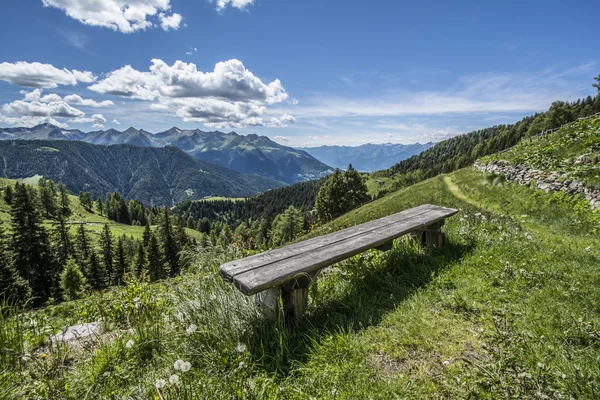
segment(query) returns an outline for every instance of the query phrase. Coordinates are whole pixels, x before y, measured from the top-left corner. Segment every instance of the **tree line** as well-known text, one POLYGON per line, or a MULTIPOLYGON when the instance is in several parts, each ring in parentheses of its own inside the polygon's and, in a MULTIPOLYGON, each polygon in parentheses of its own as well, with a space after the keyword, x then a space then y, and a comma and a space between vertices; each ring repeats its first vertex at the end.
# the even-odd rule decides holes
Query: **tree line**
MULTIPOLYGON (((123 284, 126 274, 134 274, 140 277, 146 277, 153 281, 180 274, 185 265, 180 255, 183 249, 197 243, 186 234, 184 223, 165 206, 156 217, 157 226, 154 230, 146 223, 142 239, 138 240, 131 237, 113 235, 108 224, 104 225, 96 240, 92 239, 84 223, 71 224, 67 219, 71 212, 69 195, 62 184, 55 185, 50 181, 40 180, 38 188, 20 183, 3 187, 3 200, 10 208, 10 223, 8 227, 0 226, 0 297, 23 303, 29 301, 30 306, 35 306, 79 298, 86 292, 105 289, 109 287, 123 284)), ((82 206, 92 209, 91 202, 83 196, 82 206)))

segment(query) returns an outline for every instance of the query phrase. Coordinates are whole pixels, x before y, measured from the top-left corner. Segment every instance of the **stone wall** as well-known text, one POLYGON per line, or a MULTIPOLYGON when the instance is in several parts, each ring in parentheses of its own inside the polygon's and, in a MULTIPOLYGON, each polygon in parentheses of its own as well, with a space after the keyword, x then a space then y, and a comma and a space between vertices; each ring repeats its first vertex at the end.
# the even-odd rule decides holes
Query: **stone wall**
POLYGON ((547 172, 530 168, 525 166, 513 165, 503 160, 499 160, 488 164, 480 164, 477 162, 473 165, 476 169, 481 171, 505 176, 506 180, 526 185, 531 185, 532 179, 535 183, 536 188, 544 190, 547 192, 556 191, 563 191, 573 195, 579 194, 588 200, 591 204, 593 208, 600 208, 600 188, 596 187, 591 187, 580 181, 569 179, 565 176, 554 172, 547 172))

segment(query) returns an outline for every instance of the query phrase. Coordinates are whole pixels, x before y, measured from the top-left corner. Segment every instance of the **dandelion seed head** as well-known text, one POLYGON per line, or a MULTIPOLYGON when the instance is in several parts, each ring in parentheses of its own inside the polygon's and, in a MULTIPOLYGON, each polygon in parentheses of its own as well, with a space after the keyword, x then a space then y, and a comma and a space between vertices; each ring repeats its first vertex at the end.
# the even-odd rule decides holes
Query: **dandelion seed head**
POLYGON ((186 330, 186 332, 189 336, 197 331, 197 326, 195 324, 191 324, 186 330))
POLYGON ((174 374, 169 377, 169 382, 172 384, 177 384, 179 381, 179 376, 176 374, 174 374))
POLYGON ((131 339, 126 342, 126 348, 131 348, 133 347, 135 342, 133 342, 135 341, 131 339))
POLYGON ((236 346, 236 350, 240 353, 244 353, 246 350, 246 345, 242 343, 239 343, 237 347, 236 346))
POLYGON ((212 301, 216 300, 216 296, 215 294, 211 294, 210 296, 210 300, 212 301))
POLYGON ((191 363, 189 362, 183 362, 180 369, 181 369, 182 372, 188 372, 191 368, 191 363))
POLYGON ((163 379, 159 379, 155 382, 154 386, 158 389, 162 389, 166 384, 166 381, 163 379))
POLYGON ((181 370, 184 363, 184 361, 180 359, 178 359, 174 364, 174 369, 177 370, 181 370))

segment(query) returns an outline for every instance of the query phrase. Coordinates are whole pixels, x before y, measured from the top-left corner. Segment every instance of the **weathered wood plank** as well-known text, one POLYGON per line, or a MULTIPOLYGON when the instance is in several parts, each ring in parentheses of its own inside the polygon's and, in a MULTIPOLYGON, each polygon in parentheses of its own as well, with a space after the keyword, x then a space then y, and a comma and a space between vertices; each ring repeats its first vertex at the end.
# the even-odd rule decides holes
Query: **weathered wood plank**
POLYGON ((412 231, 423 230, 428 226, 444 219, 456 213, 456 210, 439 207, 435 209, 431 209, 424 213, 415 215, 390 224, 384 225, 360 234, 345 238, 323 247, 319 247, 312 250, 291 256, 281 260, 277 260, 258 268, 251 269, 233 276, 233 282, 244 294, 251 295, 266 289, 279 286, 299 275, 315 271, 360 253, 370 248, 374 248, 412 231))
POLYGON ((420 206, 372 221, 351 227, 332 233, 285 246, 281 248, 226 263, 220 266, 220 271, 223 277, 230 280, 238 274, 273 263, 309 251, 313 251, 319 248, 328 246, 338 241, 347 239, 347 238, 363 234, 371 230, 397 222, 414 215, 419 215, 437 209, 452 210, 427 204, 420 206))

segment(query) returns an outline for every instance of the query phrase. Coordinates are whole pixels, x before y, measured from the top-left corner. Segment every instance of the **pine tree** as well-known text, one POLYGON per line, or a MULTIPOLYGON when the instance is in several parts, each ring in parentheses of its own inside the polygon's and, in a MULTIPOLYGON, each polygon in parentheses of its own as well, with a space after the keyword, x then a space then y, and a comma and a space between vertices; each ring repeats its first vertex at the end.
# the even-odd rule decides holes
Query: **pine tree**
POLYGON ((51 218, 56 212, 56 190, 54 184, 52 180, 45 180, 44 178, 40 178, 38 182, 38 190, 40 195, 40 199, 44 212, 45 218, 51 218))
POLYGON ((597 82, 592 85, 592 86, 596 88, 597 88, 599 95, 600 93, 600 73, 599 75, 594 78, 594 80, 597 82))
POLYGON ((70 215, 71 211, 70 206, 70 200, 68 196, 68 191, 65 185, 62 182, 58 184, 58 190, 59 206, 60 210, 59 211, 65 216, 66 216, 70 215))
POLYGON ((101 197, 98 197, 97 202, 96 200, 96 205, 98 212, 101 216, 104 214, 104 203, 101 197))
POLYGON ((8 185, 4 190, 4 195, 3 197, 6 204, 11 205, 14 197, 14 193, 13 188, 11 185, 8 185))
POLYGON ((350 163, 348 169, 344 172, 343 176, 346 186, 346 196, 348 200, 344 212, 349 211, 365 203, 369 199, 368 190, 360 174, 353 167, 350 163))
POLYGON ((82 293, 86 280, 79 266, 72 257, 69 257, 63 270, 60 276, 60 286, 63 292, 63 296, 68 300, 75 300, 81 298, 82 293))
POLYGON ((152 230, 151 229, 149 221, 145 226, 142 239, 143 245, 145 247, 149 246, 148 245, 149 240, 152 234, 152 230))
POLYGON ((298 236, 302 232, 303 224, 303 218, 299 211, 295 207, 291 206, 284 212, 276 217, 273 223, 273 245, 279 245, 290 242, 298 236))
POLYGON ((88 211, 92 211, 93 203, 91 195, 89 192, 80 192, 79 195, 79 199, 81 206, 85 208, 88 211))
POLYGON ((77 232, 76 242, 77 246, 77 250, 79 254, 79 260, 87 260, 90 256, 90 246, 86 231, 83 223, 80 223, 77 232))
POLYGON ((137 248, 137 254, 135 260, 136 275, 139 277, 137 278, 141 277, 144 272, 145 269, 147 264, 146 253, 143 243, 139 242, 137 248))
POLYGON ((90 250, 88 258, 86 262, 85 275, 87 280, 89 284, 93 289, 98 290, 104 289, 107 285, 107 279, 106 272, 95 251, 94 250, 90 250))
POLYGON ((180 249, 173 231, 172 223, 168 207, 164 207, 163 217, 160 222, 160 237, 162 244, 162 251, 171 276, 179 275, 180 271, 179 255, 180 249))
POLYGON ((320 221, 325 222, 338 217, 342 214, 347 207, 347 201, 345 197, 346 193, 345 194, 346 187, 343 176, 340 170, 336 169, 323 185, 320 190, 316 198, 315 205, 317 212, 320 221))
POLYGON ((65 265, 68 258, 73 252, 72 242, 70 233, 70 229, 67 225, 64 217, 61 211, 56 218, 58 219, 56 224, 55 224, 52 236, 53 241, 55 244, 55 248, 57 252, 57 260, 60 266, 65 265))
POLYGON ((119 285, 123 284, 125 274, 129 272, 129 266, 126 255, 123 237, 119 237, 117 244, 116 255, 115 276, 113 280, 115 284, 119 285))
POLYGON ((99 241, 101 249, 102 259, 103 266, 108 279, 108 284, 112 283, 114 265, 113 254, 113 241, 109 226, 106 223, 100 235, 99 241))
POLYGON ((147 267, 149 276, 151 281, 156 281, 165 277, 166 275, 164 259, 159 246, 156 235, 152 234, 149 240, 147 251, 147 267))
POLYGON ((10 255, 8 239, 1 221, 0 222, 0 300, 7 300, 12 303, 23 304, 31 296, 31 290, 28 284, 17 272, 13 267, 10 255))
POLYGON ((14 267, 19 274, 29 285, 35 298, 34 305, 40 305, 51 297, 56 288, 58 276, 57 266, 50 243, 48 234, 42 224, 42 217, 38 207, 36 192, 33 188, 29 188, 25 185, 17 184, 15 188, 15 193, 11 210, 12 240, 11 246, 14 252, 14 267))

